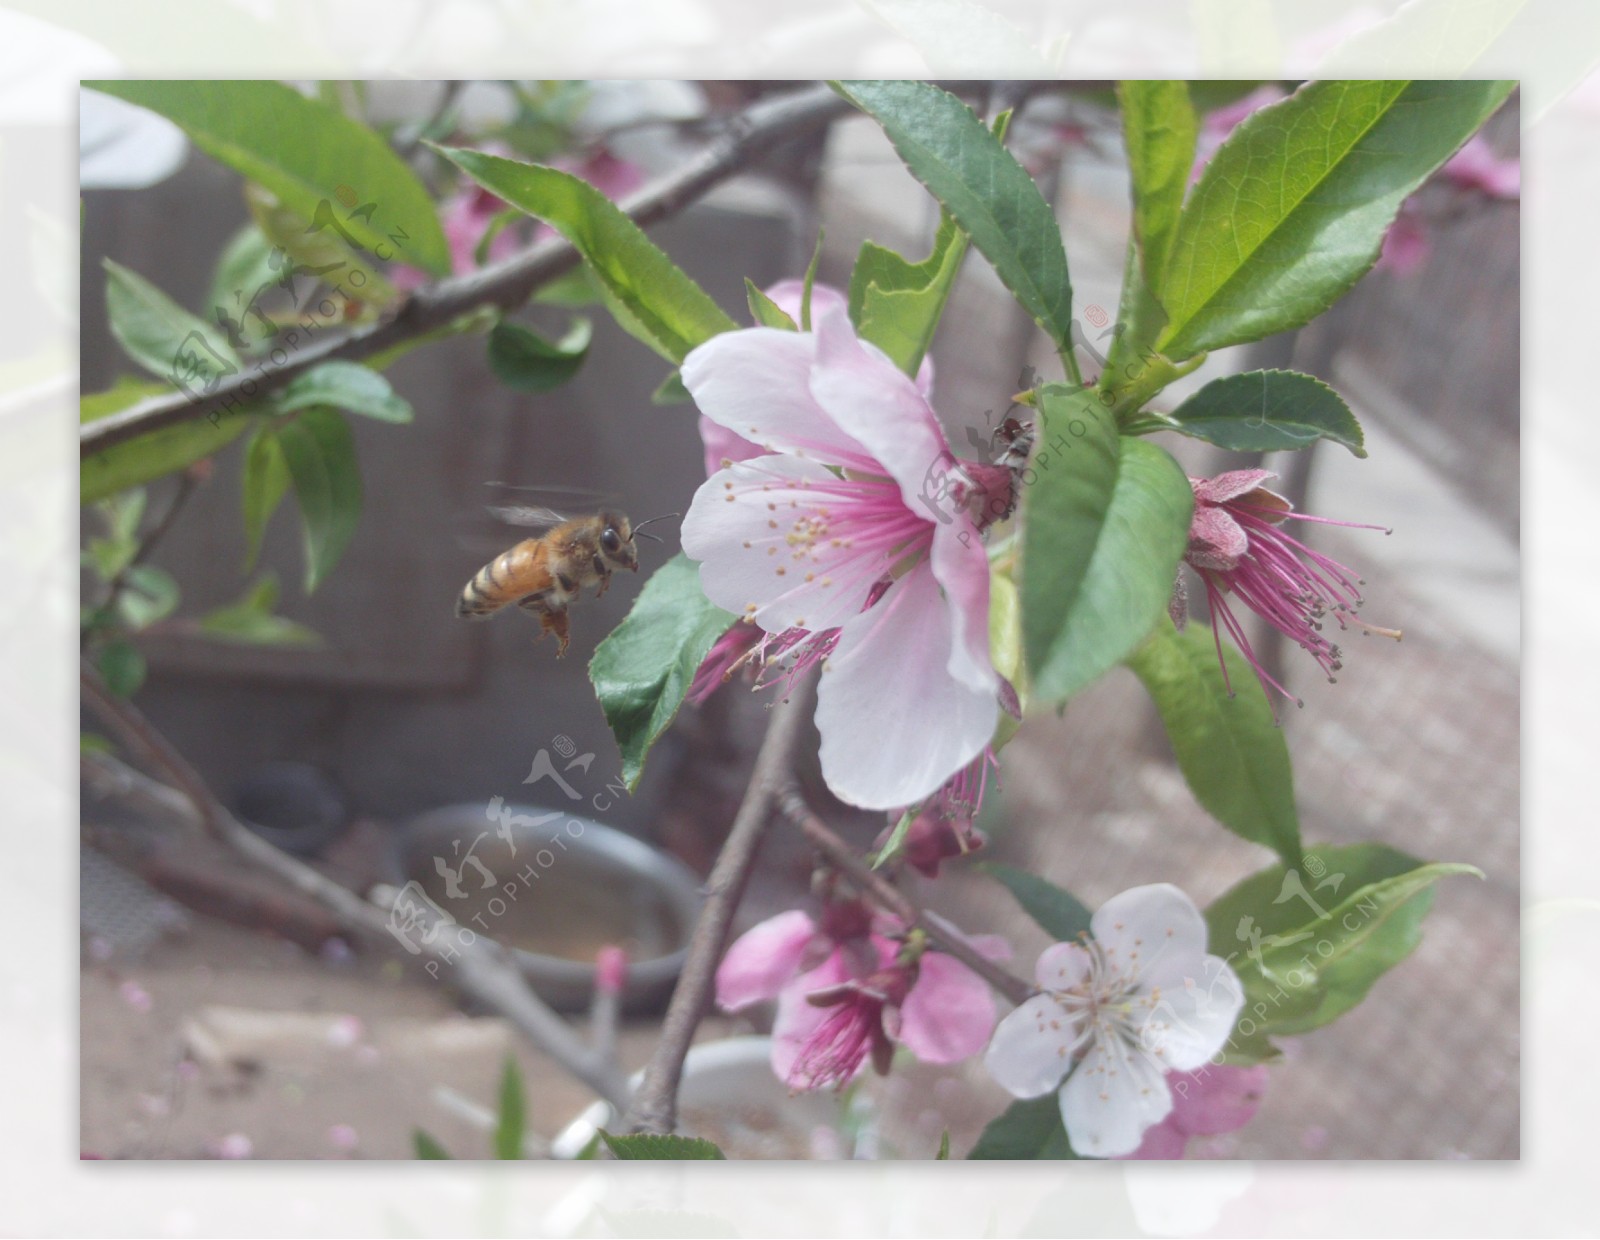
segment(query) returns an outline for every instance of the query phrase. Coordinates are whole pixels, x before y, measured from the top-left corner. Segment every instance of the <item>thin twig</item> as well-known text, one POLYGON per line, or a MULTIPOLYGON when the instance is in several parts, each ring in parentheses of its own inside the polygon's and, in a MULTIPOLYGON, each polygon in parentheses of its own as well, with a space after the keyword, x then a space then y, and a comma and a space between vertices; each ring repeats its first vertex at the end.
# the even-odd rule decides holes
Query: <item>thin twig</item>
POLYGON ((743 801, 708 880, 706 904, 698 922, 654 1052, 627 1115, 626 1131, 669 1133, 675 1128, 678 1092, 685 1058, 697 1027, 710 1007, 716 969, 723 953, 733 918, 745 890, 764 828, 770 819, 780 787, 790 779, 795 752, 810 712, 811 680, 806 677, 784 700, 775 705, 743 801))
MULTIPOLYGON (((154 766, 191 803, 203 829, 243 858, 333 913, 345 927, 393 950, 399 945, 389 930, 389 913, 269 843, 238 820, 215 797, 196 771, 132 704, 112 694, 94 671, 84 666, 80 676, 83 699, 132 754, 154 766)), ((469 940, 463 934, 448 953, 425 938, 419 945, 423 953, 443 964, 438 973, 462 993, 506 1017, 538 1048, 615 1107, 625 1105, 628 1089, 620 1069, 611 1059, 595 1055, 576 1032, 530 990, 519 969, 504 948, 482 934, 469 940)))
POLYGON ((971 969, 1014 1004, 1019 1006, 1034 993, 1035 987, 981 954, 969 941, 952 931, 944 922, 916 906, 903 893, 862 862, 851 849, 812 812, 791 780, 779 792, 777 802, 781 813, 799 829, 833 867, 847 877, 860 893, 907 925, 922 930, 938 948, 971 969))
MULTIPOLYGON (((284 364, 235 374, 198 400, 181 391, 153 398, 81 427, 80 455, 87 457, 150 431, 209 417, 233 416, 315 365, 334 359, 359 360, 415 339, 485 306, 509 312, 521 306, 543 285, 579 266, 580 253, 565 238, 553 237, 534 244, 503 261, 470 274, 444 279, 416 291, 393 316, 340 334, 326 334, 298 349, 284 364)), ((769 151, 775 143, 804 132, 848 111, 850 104, 825 86, 759 102, 730 120, 722 135, 680 168, 663 176, 619 205, 642 228, 676 213, 769 151)))

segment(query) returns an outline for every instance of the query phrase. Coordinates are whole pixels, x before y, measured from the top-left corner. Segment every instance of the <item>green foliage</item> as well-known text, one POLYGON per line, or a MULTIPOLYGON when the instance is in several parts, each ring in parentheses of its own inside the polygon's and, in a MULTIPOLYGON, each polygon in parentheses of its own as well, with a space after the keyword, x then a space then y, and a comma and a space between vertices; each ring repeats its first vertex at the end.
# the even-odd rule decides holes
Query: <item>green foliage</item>
POLYGON ((1246 1003, 1226 1053, 1233 1062, 1253 1062, 1274 1054, 1268 1038, 1303 1033, 1327 1024, 1358 1004, 1380 976, 1406 957, 1420 943, 1422 923, 1433 902, 1433 883, 1450 874, 1482 874, 1472 866, 1450 863, 1426 864, 1382 844, 1309 848, 1300 866, 1273 865, 1236 885, 1205 910, 1211 952, 1225 956, 1245 987, 1246 1003))
POLYGON ((551 168, 526 164, 471 150, 436 148, 477 182, 512 205, 549 223, 580 251, 599 282, 609 307, 625 329, 674 363, 680 363, 693 348, 715 335, 738 326, 605 195, 579 178, 551 168))
POLYGON ((799 331, 799 327, 791 317, 747 277, 745 280, 747 303, 753 319, 757 325, 788 331, 799 331))
POLYGON ((262 231, 259 225, 253 222, 243 226, 227 243, 218 258, 204 308, 209 311, 220 306, 237 319, 241 318, 255 292, 270 282, 281 278, 281 273, 273 264, 274 244, 262 231))
POLYGON ((1507 97, 1514 83, 1487 81, 1320 81, 1307 84, 1282 103, 1258 111, 1239 126, 1211 160, 1181 213, 1161 293, 1169 321, 1157 347, 1173 359, 1295 328, 1328 308, 1373 264, 1402 201, 1455 151, 1507 97))
POLYGON ((376 132, 279 82, 231 80, 86 81, 87 86, 157 112, 182 127, 200 149, 270 191, 284 206, 307 221, 317 221, 322 205, 339 203, 353 191, 360 205, 374 204, 370 218, 343 210, 337 214, 342 225, 360 245, 383 256, 398 254, 407 262, 442 276, 450 270, 449 249, 428 191, 376 132))
POLYGON ((517 1160, 523 1157, 522 1145, 525 1126, 525 1099, 521 1077, 515 1058, 508 1054, 504 1065, 499 1093, 499 1112, 495 1129, 493 1145, 495 1157, 501 1160, 517 1160))
POLYGON ((968 246, 968 239, 947 213, 943 211, 930 255, 920 263, 912 263, 893 251, 869 241, 864 243, 852 273, 849 291, 849 313, 860 337, 877 345, 908 375, 915 376, 928 350, 968 246))
POLYGON ((1183 433, 1232 451, 1267 452, 1304 448, 1322 438, 1342 445, 1358 457, 1366 457, 1362 430, 1350 408, 1333 389, 1312 376, 1290 371, 1261 370, 1233 374, 1212 381, 1178 406, 1169 417, 1183 433))
POLYGON ((1133 224, 1145 283, 1160 300, 1167 263, 1195 156, 1198 123, 1186 83, 1179 81, 1124 81, 1117 86, 1131 178, 1134 212, 1133 224))
POLYGON ((276 435, 294 488, 302 517, 306 565, 304 589, 312 593, 336 564, 354 533, 362 507, 362 490, 353 437, 344 418, 334 410, 316 406, 303 411, 277 428, 276 435))
POLYGON ((1072 942, 1090 931, 1092 911, 1073 895, 1039 876, 1023 870, 997 863, 987 863, 981 868, 1006 887, 1026 913, 1056 942, 1072 942))
POLYGON ((165 570, 151 564, 137 564, 126 569, 116 603, 118 618, 131 630, 141 630, 172 614, 179 602, 179 587, 172 575, 165 570))
POLYGON ((878 121, 913 175, 923 183, 993 266, 1000 278, 1061 352, 1070 351, 1071 291, 1066 256, 1054 214, 1028 173, 973 112, 952 95, 928 83, 912 81, 848 81, 834 84, 837 91, 878 121))
POLYGON ((717 1145, 708 1140, 674 1135, 640 1134, 612 1134, 602 1129, 599 1134, 614 1157, 620 1160, 723 1160, 725 1156, 717 1145))
POLYGON ((450 1160, 451 1156, 438 1141, 425 1131, 419 1128, 412 1131, 413 1145, 416 1158, 420 1160, 450 1160))
POLYGON ((1198 802, 1222 824, 1245 839, 1271 847, 1291 866, 1300 860, 1301 844, 1288 748, 1260 682, 1243 656, 1229 643, 1221 647, 1228 666, 1226 681, 1218 657, 1218 644, 1211 629, 1192 623, 1180 632, 1164 617, 1150 636, 1127 661, 1155 702, 1173 746, 1178 764, 1198 802))
POLYGON ((191 359, 207 369, 217 369, 216 361, 237 370, 239 359, 223 332, 216 326, 189 313, 148 280, 108 258, 103 261, 107 276, 106 303, 111 334, 132 360, 158 378, 172 382, 181 376, 205 384, 187 364, 191 359), (216 355, 212 360, 197 348, 195 340, 216 355))
POLYGON ((1040 1097, 1013 1102, 999 1117, 989 1123, 968 1155, 968 1160, 1076 1160, 1078 1156, 1073 1150, 1064 1128, 1057 1091, 1052 1091, 1040 1097))
MULTIPOLYGON (((291 283, 295 289, 304 287, 297 282, 317 280, 349 300, 368 303, 381 308, 397 302, 401 294, 384 274, 383 265, 366 256, 366 251, 344 239, 332 221, 340 221, 340 214, 318 221, 309 220, 261 185, 247 184, 244 196, 255 222, 270 244, 291 260, 297 274, 291 283)), ((256 350, 270 343, 270 333, 250 344, 256 350)), ((401 251, 390 245, 383 251, 397 258, 401 251)), ((251 296, 261 287, 240 290, 251 296)), ((253 318, 244 326, 261 327, 253 318)))
POLYGON ((299 375, 269 399, 271 411, 278 416, 324 406, 395 424, 405 424, 413 421, 414 413, 410 404, 394 392, 387 379, 364 364, 332 359, 321 363, 299 375))
POLYGON ((101 676, 112 693, 123 698, 131 697, 144 682, 147 672, 147 665, 144 657, 126 638, 115 638, 100 646, 95 655, 95 662, 101 676))
POLYGON ((1054 385, 1040 389, 1037 422, 1038 447, 1032 460, 1036 479, 1024 492, 1021 573, 1022 629, 1033 694, 1047 702, 1062 701, 1123 660, 1149 633, 1165 609, 1187 540, 1194 499, 1184 472, 1164 450, 1142 440, 1119 436, 1115 421, 1095 392, 1054 385))
POLYGON ((567 383, 574 377, 586 359, 592 335, 592 323, 586 318, 576 318, 565 335, 557 341, 548 341, 525 326, 503 320, 492 329, 488 343, 488 358, 491 370, 502 383, 518 391, 537 392, 549 391, 567 383))
POLYGON ((711 604, 700 589, 697 567, 680 553, 661 567, 646 584, 625 620, 598 645, 588 670, 602 709, 621 750, 624 777, 630 790, 637 786, 648 750, 672 722, 691 684, 696 670, 718 638, 736 621, 734 617, 711 604))
POLYGON ((235 602, 213 610, 200 617, 195 627, 202 637, 241 644, 287 647, 317 647, 323 642, 316 630, 274 613, 280 595, 276 576, 268 571, 235 602))
POLYGON ((245 454, 241 494, 246 543, 245 570, 249 572, 258 558, 266 525, 286 493, 291 482, 288 467, 275 431, 263 422, 257 427, 245 454))

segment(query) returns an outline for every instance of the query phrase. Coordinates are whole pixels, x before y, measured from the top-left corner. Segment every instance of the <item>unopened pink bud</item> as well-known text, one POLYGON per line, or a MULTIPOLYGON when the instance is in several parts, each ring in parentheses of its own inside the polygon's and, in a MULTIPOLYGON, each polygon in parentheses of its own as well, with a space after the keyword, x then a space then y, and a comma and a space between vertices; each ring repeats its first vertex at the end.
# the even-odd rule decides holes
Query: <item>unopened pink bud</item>
POLYGON ((600 949, 596 963, 596 986, 601 993, 609 995, 619 995, 623 989, 627 968, 627 956, 623 949, 614 945, 608 945, 600 949))

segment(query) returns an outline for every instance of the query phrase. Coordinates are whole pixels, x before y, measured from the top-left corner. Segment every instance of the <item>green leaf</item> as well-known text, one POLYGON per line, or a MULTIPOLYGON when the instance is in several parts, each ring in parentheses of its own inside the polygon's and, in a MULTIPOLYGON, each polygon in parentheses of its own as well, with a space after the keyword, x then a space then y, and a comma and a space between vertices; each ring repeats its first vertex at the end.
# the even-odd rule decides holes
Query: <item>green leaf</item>
POLYGON ((83 394, 80 398, 80 425, 95 421, 132 406, 143 400, 169 395, 173 389, 169 384, 152 382, 126 375, 117 380, 111 387, 100 392, 83 394))
POLYGON ((169 572, 153 565, 141 564, 129 568, 124 578, 124 588, 117 598, 117 607, 125 623, 134 630, 140 630, 171 614, 177 608, 180 593, 178 584, 169 572))
POLYGON ((680 370, 673 369, 652 393, 650 400, 653 405, 666 406, 686 403, 693 398, 683 383, 680 370))
POLYGON ((1041 1097, 1016 1101, 1003 1113, 988 1124, 967 1157, 971 1160, 1074 1160, 1078 1157, 1072 1149, 1063 1124, 1057 1090, 1053 1090, 1041 1097))
POLYGON ((220 329, 189 313, 148 280, 108 258, 103 262, 107 275, 106 301, 110 330, 128 356, 147 371, 194 394, 202 393, 218 380, 238 372, 239 358, 220 329))
POLYGON ((508 1054, 504 1066, 499 1094, 499 1112, 494 1137, 495 1158, 502 1160, 520 1160, 523 1156, 522 1146, 525 1124, 525 1097, 519 1069, 514 1058, 508 1054))
POLYGON ((258 419, 237 413, 218 414, 216 423, 202 419, 182 423, 145 434, 103 450, 83 459, 80 465, 80 501, 90 503, 176 472, 219 451, 258 419))
POLYGON ((484 305, 458 315, 436 328, 398 341, 394 344, 369 356, 365 364, 375 371, 383 371, 401 357, 420 347, 460 335, 490 331, 500 320, 500 313, 494 306, 484 305))
POLYGON ((255 295, 263 286, 281 279, 281 273, 273 264, 274 244, 253 221, 243 226, 228 242, 218 259, 204 307, 208 313, 204 316, 213 321, 217 308, 224 310, 236 320, 242 320, 255 295))
POLYGON ((100 734, 92 732, 80 732, 80 754, 111 754, 115 752, 115 746, 110 739, 100 734))
POLYGON ((610 1133, 602 1129, 599 1134, 616 1159, 623 1160, 723 1160, 725 1156, 717 1145, 708 1140, 674 1135, 642 1134, 623 1135, 610 1133))
POLYGON ((1298 327, 1328 308, 1373 264, 1402 201, 1460 146, 1506 98, 1515 83, 1487 81, 1331 81, 1309 82, 1287 100, 1254 113, 1238 127, 1210 161, 1180 216, 1161 296, 1170 321, 1157 346, 1174 359, 1298 327))
POLYGON ((574 377, 585 361, 592 334, 592 325, 588 319, 577 318, 564 336, 556 342, 549 342, 522 325, 506 321, 499 322, 491 331, 488 343, 488 359, 491 368, 500 381, 515 390, 541 392, 560 387, 574 377))
POLYGON ((1092 911, 1073 895, 1031 872, 996 863, 986 863, 981 868, 1005 886, 1025 912, 1056 942, 1073 942, 1090 931, 1092 911))
POLYGON ((1233 451, 1262 452, 1301 449, 1322 438, 1343 445, 1359 458, 1367 455, 1360 425, 1344 400, 1330 387, 1312 376, 1290 371, 1264 370, 1239 373, 1214 380, 1179 405, 1169 416, 1185 434, 1233 451))
POLYGON ((422 1129, 413 1129, 413 1145, 416 1158, 422 1160, 450 1160, 451 1156, 438 1141, 422 1129))
POLYGON ((878 121, 913 175, 922 182, 994 267, 1001 280, 1061 351, 1070 350, 1071 292, 1066 255, 1055 217, 1031 177, 983 122, 960 100, 931 84, 913 81, 854 81, 835 83, 835 89, 878 121))
POLYGON ((948 1128, 942 1131, 940 1142, 935 1156, 935 1160, 949 1160, 950 1156, 950 1136, 948 1128))
POLYGON ((1300 866, 1274 865, 1240 882, 1206 909, 1210 951, 1226 957, 1243 984, 1247 1000, 1227 1054, 1236 1062, 1271 1049, 1266 1037, 1298 1034, 1323 1026, 1357 1005, 1379 977, 1406 957, 1420 943, 1422 922, 1432 904, 1434 882, 1453 874, 1483 875, 1472 866, 1451 863, 1427 864, 1381 844, 1309 848, 1300 866))
POLYGON ((1198 123, 1186 83, 1170 81, 1124 81, 1117 85, 1131 176, 1134 212, 1133 227, 1139 244, 1145 281, 1159 301, 1167 261, 1194 160, 1198 123))
POLYGON ((850 314, 860 336, 881 348, 907 375, 915 376, 927 352, 968 246, 968 239, 946 212, 942 212, 932 251, 924 261, 913 264, 895 252, 868 241, 863 244, 851 277, 849 293, 850 314))
MULTIPOLYGON (((309 308, 314 303, 309 291, 318 281, 338 291, 346 298, 384 308, 398 301, 401 294, 384 273, 384 265, 369 257, 359 246, 348 244, 329 218, 308 219, 260 185, 246 184, 245 199, 255 221, 277 252, 273 260, 280 265, 275 282, 300 305, 309 308)), ((253 349, 265 348, 275 337, 270 333, 250 342, 253 349)), ((252 317, 241 326, 264 332, 265 326, 252 317)), ((390 247, 384 251, 394 257, 399 253, 390 247)), ((327 311, 319 311, 321 318, 330 318, 327 311)))
POLYGON ((295 378, 272 399, 272 407, 275 414, 296 412, 319 406, 326 406, 396 424, 410 423, 415 414, 409 403, 395 393, 387 380, 368 366, 354 362, 335 360, 321 363, 295 378))
POLYGON ((506 227, 518 223, 525 217, 523 212, 509 206, 491 218, 474 250, 474 263, 479 267, 485 266, 489 261, 489 257, 494 241, 506 227))
POLYGON ((899 817, 884 844, 870 862, 872 870, 881 868, 897 855, 902 849, 911 825, 916 820, 915 808, 907 808, 899 817))
POLYGON ((476 151, 439 147, 439 151, 476 181, 512 205, 548 222, 581 252, 600 283, 608 304, 623 327, 674 363, 680 363, 692 349, 712 336, 738 327, 705 292, 652 243, 631 219, 601 192, 579 178, 551 168, 525 164, 476 151))
POLYGON ((807 332, 813 331, 812 310, 813 291, 823 251, 824 233, 820 229, 812 256, 804 273, 800 306, 800 330, 807 332))
POLYGON ((286 493, 290 483, 288 467, 274 429, 269 423, 262 423, 257 428, 246 451, 241 493, 246 543, 245 570, 249 572, 258 558, 266 526, 286 493))
POLYGON ((125 698, 131 697, 145 681, 147 666, 144 656, 128 641, 117 638, 100 648, 95 657, 96 665, 109 690, 115 695, 125 698))
POLYGON ((637 786, 649 748, 671 724, 691 684, 695 672, 718 638, 734 623, 736 618, 711 604, 701 591, 697 566, 680 553, 661 567, 646 584, 625 620, 599 644, 588 668, 600 704, 621 751, 624 777, 630 790, 637 786))
POLYGON ((753 319, 757 325, 783 330, 794 331, 801 330, 792 318, 747 277, 745 280, 747 303, 753 319))
POLYGON ((209 638, 242 644, 290 647, 315 647, 323 644, 321 636, 309 627, 272 612, 280 598, 276 576, 268 571, 238 600, 200 617, 196 626, 199 633, 209 638))
POLYGON ((362 491, 353 439, 347 423, 339 413, 323 407, 305 410, 278 428, 277 437, 293 484, 303 520, 306 567, 304 587, 308 594, 314 591, 338 561, 356 528, 362 504, 362 491))
POLYGON ((1193 622, 1180 632, 1165 618, 1128 661, 1157 706, 1182 771, 1198 802, 1225 826, 1243 838, 1272 848, 1290 865, 1300 860, 1301 846, 1289 751, 1262 686, 1245 659, 1230 642, 1221 647, 1228 668, 1225 681, 1213 631, 1193 622))
POLYGON ((1118 436, 1115 420, 1094 392, 1053 385, 1040 389, 1034 483, 1025 490, 1021 577, 1023 637, 1034 695, 1048 703, 1063 701, 1124 659, 1146 637, 1166 608, 1188 535, 1194 499, 1186 475, 1167 452, 1144 440, 1118 436))
POLYGON ((386 261, 396 258, 443 276, 450 271, 449 249, 428 191, 375 131, 279 82, 234 80, 86 81, 87 86, 157 112, 180 126, 203 151, 271 191, 285 206, 310 222, 319 218, 319 207, 334 214, 339 225, 359 244, 386 261), (375 208, 369 215, 360 209, 370 204, 375 208))

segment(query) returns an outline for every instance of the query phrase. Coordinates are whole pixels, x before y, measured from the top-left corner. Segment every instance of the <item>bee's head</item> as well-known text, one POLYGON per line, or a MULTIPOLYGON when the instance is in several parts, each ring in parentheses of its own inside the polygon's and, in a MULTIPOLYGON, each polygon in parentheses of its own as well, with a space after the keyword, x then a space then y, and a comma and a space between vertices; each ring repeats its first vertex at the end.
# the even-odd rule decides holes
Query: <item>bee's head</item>
POLYGON ((634 540, 632 527, 626 515, 613 512, 601 513, 601 530, 599 538, 600 553, 605 561, 614 568, 623 568, 633 571, 638 571, 637 547, 634 540))

